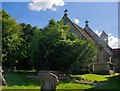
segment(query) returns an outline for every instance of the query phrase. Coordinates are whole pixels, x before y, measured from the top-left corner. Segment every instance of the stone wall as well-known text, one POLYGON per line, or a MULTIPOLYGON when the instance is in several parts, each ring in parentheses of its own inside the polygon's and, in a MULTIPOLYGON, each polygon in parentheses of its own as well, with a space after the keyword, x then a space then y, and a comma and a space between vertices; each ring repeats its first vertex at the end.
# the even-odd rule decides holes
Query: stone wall
POLYGON ((115 65, 115 71, 120 73, 120 48, 116 49, 113 49, 113 56, 112 61, 115 65))
POLYGON ((119 72, 120 74, 120 57, 116 58, 113 58, 112 61, 115 65, 115 72, 119 72))
POLYGON ((107 52, 103 49, 102 50, 99 48, 98 60, 96 61, 104 63, 110 62, 109 57, 110 59, 110 57, 107 52))
POLYGON ((105 74, 109 74, 109 64, 105 63, 97 63, 93 64, 93 72, 92 73, 105 74))

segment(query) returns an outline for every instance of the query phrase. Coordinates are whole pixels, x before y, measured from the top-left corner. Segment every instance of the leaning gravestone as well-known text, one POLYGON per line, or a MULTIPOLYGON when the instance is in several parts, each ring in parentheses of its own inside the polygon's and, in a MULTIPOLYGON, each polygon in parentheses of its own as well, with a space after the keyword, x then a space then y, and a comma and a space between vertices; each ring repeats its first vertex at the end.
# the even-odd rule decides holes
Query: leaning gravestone
POLYGON ((39 75, 40 77, 39 78, 41 86, 41 91, 56 91, 56 87, 58 84, 58 77, 52 73, 48 72, 44 72, 46 73, 41 73, 43 74, 39 75))

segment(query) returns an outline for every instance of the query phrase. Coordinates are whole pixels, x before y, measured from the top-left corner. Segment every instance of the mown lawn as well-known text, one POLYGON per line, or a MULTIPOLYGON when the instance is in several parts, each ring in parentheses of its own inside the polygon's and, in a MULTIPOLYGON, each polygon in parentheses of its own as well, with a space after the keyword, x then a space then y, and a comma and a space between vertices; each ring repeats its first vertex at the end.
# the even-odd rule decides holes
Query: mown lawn
POLYGON ((108 80, 108 77, 112 77, 112 75, 103 75, 91 74, 86 74, 82 75, 72 75, 70 76, 77 77, 81 77, 91 81, 93 82, 96 81, 100 82, 98 81, 104 81, 108 80))
POLYGON ((39 83, 39 81, 37 79, 27 78, 27 75, 36 75, 36 73, 34 72, 23 72, 19 71, 21 72, 17 72, 5 74, 3 75, 5 78, 7 82, 8 86, 2 87, 5 89, 39 89, 40 88, 39 83))
POLYGON ((120 75, 116 75, 118 76, 108 77, 107 76, 108 82, 108 83, 98 87, 95 87, 95 89, 114 89, 114 91, 119 89, 119 91, 120 91, 120 75))
MULTIPOLYGON (((77 77, 81 76, 82 78, 86 78, 86 79, 94 82, 95 81, 108 81, 105 85, 97 87, 92 86, 88 85, 80 84, 73 83, 71 82, 61 81, 57 87, 58 90, 62 90, 63 91, 67 89, 73 89, 73 90, 74 91, 74 89, 77 89, 80 91, 82 90, 83 91, 85 89, 87 89, 91 91, 94 89, 119 89, 120 75, 115 76, 105 75, 88 74, 87 74, 83 75, 74 75, 72 76, 77 76, 77 77)), ((2 91, 10 91, 7 89, 11 89, 11 91, 13 91, 13 89, 29 89, 30 91, 34 91, 34 90, 39 91, 40 87, 39 82, 37 79, 28 78, 25 76, 30 75, 36 75, 36 73, 31 72, 29 72, 25 73, 27 72, 17 73, 16 72, 12 73, 4 74, 4 76, 7 82, 8 86, 3 87, 4 90, 2 91), (32 90, 30 90, 31 88, 32 90)))

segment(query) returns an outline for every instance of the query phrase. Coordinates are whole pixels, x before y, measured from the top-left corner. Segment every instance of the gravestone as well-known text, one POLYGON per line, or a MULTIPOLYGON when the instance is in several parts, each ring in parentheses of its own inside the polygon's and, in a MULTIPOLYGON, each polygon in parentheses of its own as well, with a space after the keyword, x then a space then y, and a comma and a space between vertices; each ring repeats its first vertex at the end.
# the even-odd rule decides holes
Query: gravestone
POLYGON ((2 68, 0 66, 0 86, 6 86, 7 85, 6 81, 3 76, 2 73, 2 68))
POLYGON ((39 78, 41 86, 41 90, 39 91, 56 91, 56 85, 57 87, 59 80, 58 82, 58 77, 52 73, 48 72, 44 72, 46 73, 41 74, 39 78))

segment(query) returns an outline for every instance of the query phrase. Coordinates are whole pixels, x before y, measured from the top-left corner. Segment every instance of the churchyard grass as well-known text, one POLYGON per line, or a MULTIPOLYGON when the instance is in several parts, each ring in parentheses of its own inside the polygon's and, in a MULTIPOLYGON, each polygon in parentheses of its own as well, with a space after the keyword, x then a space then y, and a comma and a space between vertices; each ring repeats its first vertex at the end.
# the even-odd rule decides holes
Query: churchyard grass
POLYGON ((81 84, 77 84, 73 83, 69 82, 71 83, 61 83, 58 85, 58 89, 88 89, 93 88, 93 86, 81 84))
POLYGON ((108 83, 103 85, 103 86, 96 87, 96 89, 106 89, 111 88, 109 89, 114 89, 114 91, 118 90, 119 88, 119 91, 120 91, 120 75, 117 75, 113 77, 108 77, 108 83))
MULTIPOLYGON (((61 81, 57 87, 57 89, 90 89, 94 88, 99 89, 103 88, 104 89, 110 89, 114 88, 112 89, 116 88, 119 89, 118 82, 120 78, 120 74, 119 76, 107 75, 103 75, 89 74, 86 74, 82 75, 72 75, 73 77, 77 77, 75 76, 79 77, 81 76, 83 78, 87 78, 85 79, 89 80, 93 82, 96 81, 100 82, 103 81, 107 81, 108 79, 108 83, 102 86, 96 87, 88 85, 80 84, 73 83, 68 81, 69 82, 63 81, 61 81)), ((4 76, 8 84, 9 85, 2 88, 5 89, 40 89, 39 81, 37 79, 31 78, 27 78, 27 75, 37 75, 37 72, 23 72, 17 73, 19 72, 15 72, 11 73, 5 73, 4 76)))
POLYGON ((96 81, 105 81, 109 79, 107 78, 113 76, 111 75, 103 75, 91 74, 85 74, 83 75, 72 75, 70 76, 76 77, 80 77, 84 78, 93 82, 96 81))
POLYGON ((22 73, 24 72, 20 73, 22 72, 18 73, 14 72, 16 73, 10 73, 2 75, 5 77, 5 78, 7 82, 8 86, 2 87, 5 89, 27 89, 25 88, 30 89, 39 89, 40 88, 39 85, 39 81, 36 79, 27 78, 27 75, 32 75, 30 74, 34 75, 36 73, 26 72, 22 73))

